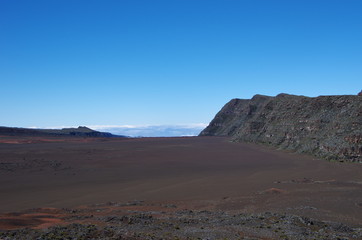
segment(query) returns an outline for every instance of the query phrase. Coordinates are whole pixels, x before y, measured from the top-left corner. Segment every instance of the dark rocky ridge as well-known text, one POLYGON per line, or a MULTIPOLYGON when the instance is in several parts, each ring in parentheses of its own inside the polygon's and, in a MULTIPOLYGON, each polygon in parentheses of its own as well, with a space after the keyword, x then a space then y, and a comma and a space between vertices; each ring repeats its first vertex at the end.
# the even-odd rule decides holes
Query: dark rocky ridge
POLYGON ((239 99, 234 99, 227 103, 204 130, 200 134, 200 136, 231 136, 234 141, 240 141, 262 143, 302 153, 308 153, 320 157, 330 159, 362 162, 362 96, 354 95, 328 96, 322 96, 314 98, 284 94, 280 94, 275 97, 256 95, 251 99, 247 100, 239 99))
POLYGON ((4 127, 0 127, 0 135, 13 136, 69 136, 90 137, 125 137, 123 136, 119 136, 111 134, 112 133, 102 132, 96 131, 86 127, 80 126, 78 128, 74 128, 52 129, 36 129, 22 128, 4 127))

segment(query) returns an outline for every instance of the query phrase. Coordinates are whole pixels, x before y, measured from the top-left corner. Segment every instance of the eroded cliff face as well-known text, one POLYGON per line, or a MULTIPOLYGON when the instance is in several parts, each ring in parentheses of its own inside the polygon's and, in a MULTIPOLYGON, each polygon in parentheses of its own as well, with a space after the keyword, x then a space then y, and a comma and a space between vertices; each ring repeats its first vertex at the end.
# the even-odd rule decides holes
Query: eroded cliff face
POLYGON ((215 117, 211 122, 208 127, 201 132, 199 136, 230 136, 236 141, 263 143, 275 146, 283 149, 287 149, 303 153, 308 153, 322 158, 362 162, 362 96, 353 95, 331 96, 322 96, 314 98, 284 94, 280 94, 275 97, 256 95, 251 100, 234 99, 227 103, 215 117))

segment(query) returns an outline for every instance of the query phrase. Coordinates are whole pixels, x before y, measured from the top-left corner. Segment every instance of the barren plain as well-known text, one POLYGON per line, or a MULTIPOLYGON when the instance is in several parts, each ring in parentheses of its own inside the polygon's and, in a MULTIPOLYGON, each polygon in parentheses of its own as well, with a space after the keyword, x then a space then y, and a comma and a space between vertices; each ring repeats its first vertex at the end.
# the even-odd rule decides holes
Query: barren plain
POLYGON ((91 239, 85 232, 84 226, 92 226, 95 239, 139 239, 198 239, 309 239, 316 236, 332 239, 362 239, 362 164, 354 163, 329 162, 305 155, 272 149, 261 145, 230 142, 230 138, 222 137, 137 138, 105 138, 59 137, 38 138, 32 137, 0 136, 0 239, 25 239, 33 234, 41 239, 55 239, 53 235, 63 226, 63 233, 68 231, 69 238, 64 235, 62 239, 91 239), (120 230, 112 235, 96 235, 110 226, 120 230), (293 222, 294 218, 301 219, 300 224, 283 222, 286 218, 293 222), (303 233, 290 229, 292 225, 298 226, 303 233), (83 236, 75 235, 83 230, 83 236), (186 221, 176 224, 181 218, 186 221), (162 221, 172 225, 163 225, 162 221), (320 227, 316 222, 323 223, 320 227))

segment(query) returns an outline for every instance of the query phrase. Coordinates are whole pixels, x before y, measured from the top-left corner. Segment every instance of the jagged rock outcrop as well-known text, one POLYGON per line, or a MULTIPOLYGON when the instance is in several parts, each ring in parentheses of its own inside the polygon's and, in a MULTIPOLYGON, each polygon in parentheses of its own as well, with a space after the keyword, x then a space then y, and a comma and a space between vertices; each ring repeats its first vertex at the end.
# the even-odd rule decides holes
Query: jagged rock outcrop
POLYGON ((231 136, 234 141, 242 141, 269 144, 284 149, 293 150, 302 153, 308 153, 320 157, 330 159, 354 161, 362 162, 362 96, 354 95, 328 96, 322 96, 314 98, 284 94, 280 94, 275 97, 256 95, 251 100, 234 99, 227 103, 215 117, 211 122, 208 127, 201 132, 199 136, 231 136))

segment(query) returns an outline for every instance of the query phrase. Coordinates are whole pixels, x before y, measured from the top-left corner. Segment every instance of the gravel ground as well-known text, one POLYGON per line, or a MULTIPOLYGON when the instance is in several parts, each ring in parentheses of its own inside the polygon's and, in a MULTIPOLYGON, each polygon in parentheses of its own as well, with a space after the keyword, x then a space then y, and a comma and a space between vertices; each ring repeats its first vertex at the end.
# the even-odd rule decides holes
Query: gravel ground
POLYGON ((100 215, 74 214, 63 219, 69 221, 79 220, 84 223, 74 223, 66 225, 61 225, 43 229, 33 229, 27 228, 15 230, 0 231, 0 240, 16 240, 35 239, 39 240, 70 239, 78 240, 85 239, 206 239, 296 239, 300 240, 309 239, 362 239, 362 227, 352 227, 341 223, 320 221, 304 217, 293 215, 266 212, 258 214, 236 214, 228 212, 203 210, 199 211, 185 209, 168 212, 159 211, 129 211, 111 215, 100 215), (86 224, 87 220, 97 224, 86 224))

